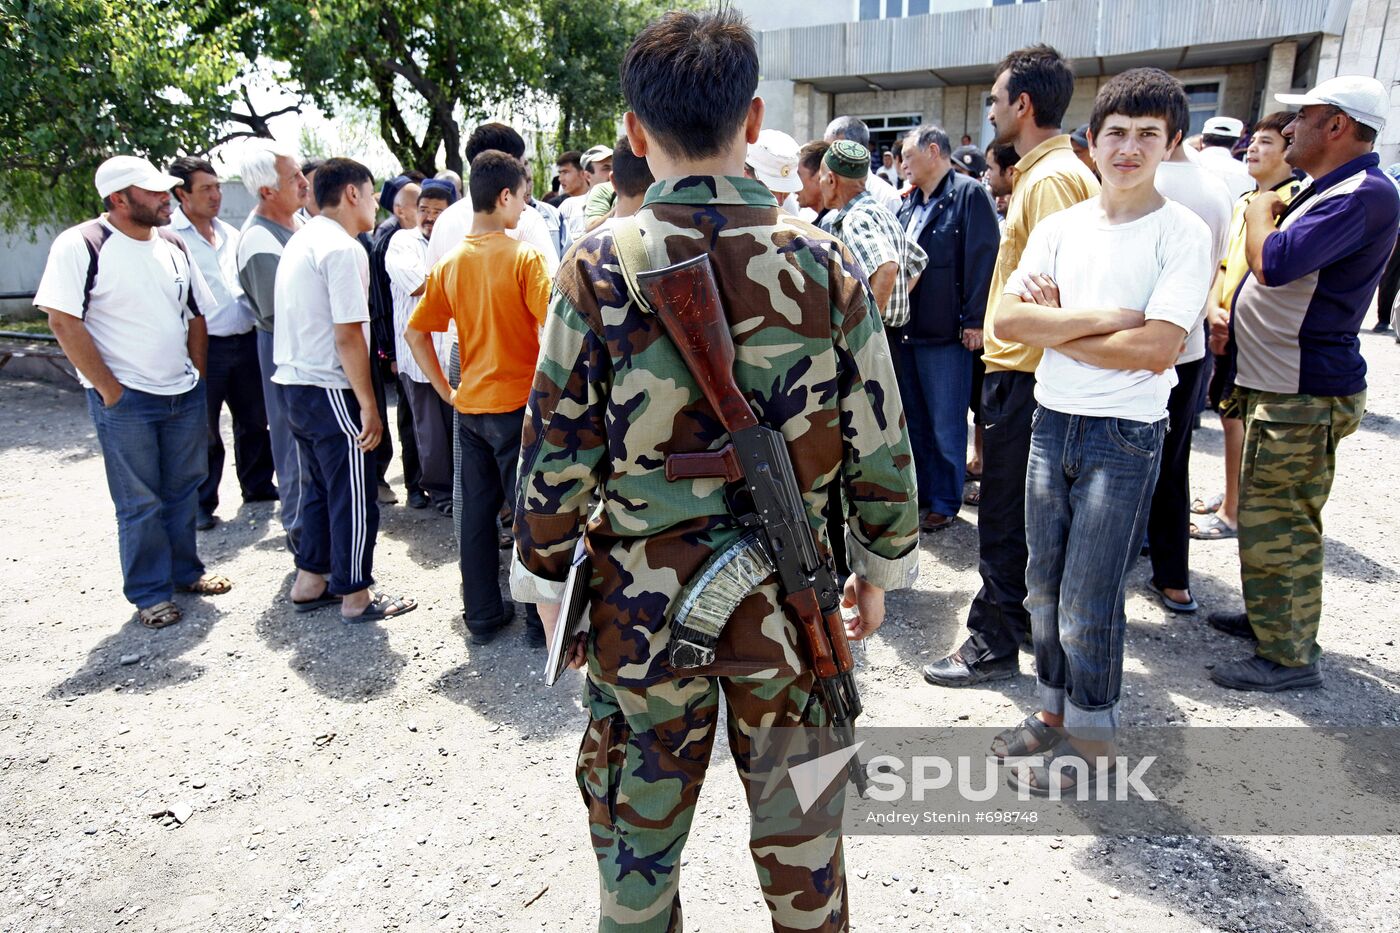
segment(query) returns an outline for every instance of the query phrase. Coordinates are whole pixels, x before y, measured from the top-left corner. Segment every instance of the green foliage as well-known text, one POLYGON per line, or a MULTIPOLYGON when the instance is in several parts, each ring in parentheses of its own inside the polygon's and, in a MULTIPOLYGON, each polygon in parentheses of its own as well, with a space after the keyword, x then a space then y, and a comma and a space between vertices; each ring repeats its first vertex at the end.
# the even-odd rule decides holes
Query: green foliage
POLYGON ((233 94, 228 88, 239 73, 241 60, 223 32, 193 33, 202 16, 190 0, 7 0, 0 8, 0 212, 0 224, 9 229, 50 220, 71 222, 101 210, 92 180, 95 167, 112 154, 137 154, 160 162, 180 153, 207 151, 226 125, 233 94))
POLYGON ((621 60, 634 35, 649 21, 666 9, 698 5, 694 3, 664 3, 653 0, 614 0, 604 9, 574 0, 538 0, 543 57, 539 86, 542 92, 557 102, 559 113, 557 150, 584 149, 599 142, 611 145, 616 136, 616 123, 624 108, 619 76, 621 60))

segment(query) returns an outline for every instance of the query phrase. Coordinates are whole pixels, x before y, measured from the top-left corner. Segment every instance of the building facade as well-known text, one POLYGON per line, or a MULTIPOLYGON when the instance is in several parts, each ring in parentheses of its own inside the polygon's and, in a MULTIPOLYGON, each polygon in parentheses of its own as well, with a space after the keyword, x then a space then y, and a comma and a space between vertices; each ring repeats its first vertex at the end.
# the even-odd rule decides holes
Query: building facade
POLYGON ((1096 91, 1110 76, 1140 65, 1161 67, 1184 82, 1191 101, 1193 133, 1212 115, 1233 116, 1248 122, 1279 108, 1272 95, 1306 88, 1341 73, 1374 75, 1392 89, 1390 123, 1378 142, 1383 164, 1396 160, 1400 145, 1400 21, 1400 0, 804 0, 800 3, 742 0, 736 4, 761 34, 761 94, 767 106, 766 125, 787 131, 800 141, 817 138, 834 115, 855 115, 871 125, 874 147, 884 146, 923 120, 941 124, 955 141, 965 133, 982 146, 991 141, 984 102, 993 81, 995 64, 1010 50, 1043 41, 1073 60, 1077 78, 1075 95, 1064 121, 1068 129, 1087 121, 1096 91))

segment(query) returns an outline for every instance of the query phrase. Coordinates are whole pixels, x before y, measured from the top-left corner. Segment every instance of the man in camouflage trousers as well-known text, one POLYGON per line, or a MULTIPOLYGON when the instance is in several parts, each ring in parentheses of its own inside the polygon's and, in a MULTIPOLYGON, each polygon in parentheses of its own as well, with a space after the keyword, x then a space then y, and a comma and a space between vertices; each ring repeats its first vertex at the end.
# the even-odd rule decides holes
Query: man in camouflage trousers
POLYGON ((1314 180, 1285 207, 1276 192, 1261 192, 1245 209, 1247 275, 1236 294, 1230 325, 1237 365, 1236 396, 1244 412, 1245 437, 1240 486, 1239 535, 1245 613, 1212 615, 1211 625, 1230 634, 1257 640, 1255 656, 1215 667, 1210 678, 1229 688, 1270 692, 1319 686, 1322 682, 1317 641, 1322 606, 1323 548, 1321 513, 1333 482, 1337 444, 1356 430, 1365 407, 1365 368, 1357 335, 1395 241, 1400 211, 1400 195, 1380 169, 1373 147, 1389 107, 1387 90, 1370 77, 1338 76, 1303 95, 1277 95, 1278 101, 1303 108, 1282 133, 1292 142, 1284 158, 1314 180))
MULTIPOLYGON (((824 724, 824 716, 795 626, 783 614, 772 574, 741 601, 722 631, 712 664, 678 673, 668 666, 669 605, 709 558, 741 537, 721 479, 666 481, 663 465, 667 455, 717 450, 728 437, 655 315, 629 301, 612 229, 602 229, 577 243, 561 266, 525 422, 511 585, 516 599, 538 603, 547 628, 552 630, 569 562, 581 533, 593 563, 586 656, 589 723, 576 766, 600 870, 601 931, 680 930, 679 867, 709 758, 723 693, 727 701, 729 742, 742 780, 749 786, 754 736, 764 727, 824 724), (583 527, 598 497, 602 511, 583 527)), ((851 253, 819 229, 782 212, 764 186, 742 176, 746 145, 758 137, 763 114, 754 37, 737 13, 667 13, 637 35, 622 65, 627 136, 657 178, 636 218, 653 269, 708 253, 736 347, 735 377, 761 422, 784 434, 805 505, 823 551, 829 551, 829 533, 846 534, 853 575, 846 585, 850 638, 864 638, 883 621, 883 590, 910 585, 917 571, 917 518, 910 451, 886 342, 866 284, 851 253), (830 488, 840 483, 852 514, 825 515, 830 488)), ((838 795, 818 820, 782 820, 794 804, 789 788, 755 802, 750 847, 775 930, 842 930, 848 926, 838 795)))

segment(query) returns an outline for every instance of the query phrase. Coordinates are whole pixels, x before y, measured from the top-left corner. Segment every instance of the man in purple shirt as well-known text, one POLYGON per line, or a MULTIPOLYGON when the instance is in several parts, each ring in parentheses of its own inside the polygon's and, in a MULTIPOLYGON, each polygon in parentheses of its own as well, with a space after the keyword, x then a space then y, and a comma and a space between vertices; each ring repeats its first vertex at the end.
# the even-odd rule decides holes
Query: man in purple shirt
POLYGON ((1237 369, 1236 390, 1245 417, 1245 442, 1240 484, 1239 535, 1245 613, 1212 615, 1210 624, 1223 632, 1258 641, 1253 657, 1216 666, 1210 678, 1224 687, 1271 692, 1319 686, 1322 682, 1317 637, 1321 613, 1323 554, 1321 515, 1334 478, 1336 443, 1356 430, 1365 407, 1365 367, 1357 335, 1394 243, 1400 218, 1400 193, 1380 169, 1373 149, 1390 103, 1384 85, 1371 77, 1341 76, 1325 81, 1306 95, 1276 95, 1279 102, 1302 107, 1284 133, 1291 143, 1285 159, 1314 179, 1286 209, 1275 192, 1261 193, 1245 210, 1247 273, 1235 296, 1231 327, 1237 369))

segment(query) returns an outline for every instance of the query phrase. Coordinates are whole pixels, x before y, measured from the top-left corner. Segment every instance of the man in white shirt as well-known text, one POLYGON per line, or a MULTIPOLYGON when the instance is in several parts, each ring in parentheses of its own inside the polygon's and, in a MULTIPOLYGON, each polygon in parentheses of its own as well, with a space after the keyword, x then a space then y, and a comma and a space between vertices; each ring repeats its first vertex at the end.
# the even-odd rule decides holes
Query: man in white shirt
MULTIPOLYGON (((426 259, 430 235, 441 213, 457 200, 455 188, 445 180, 424 181, 417 199, 417 228, 397 231, 390 239, 385 257, 385 269, 389 280, 399 382, 402 396, 408 400, 419 467, 418 485, 427 502, 444 514, 452 515, 453 455, 452 410, 440 397, 418 365, 404 338, 404 330, 423 290, 428 270, 426 259)), ((446 333, 434 333, 432 337, 434 348, 445 371, 448 367, 448 338, 446 333)))
POLYGON ((1240 120, 1229 117, 1214 117, 1205 122, 1202 134, 1202 147, 1198 155, 1198 164, 1221 180, 1229 191, 1232 202, 1246 192, 1254 190, 1254 182, 1243 163, 1233 157, 1232 150, 1243 135, 1243 124, 1240 120))
MULTIPOLYGON (((1206 372, 1205 311, 1187 336, 1185 347, 1175 364, 1176 381, 1168 400, 1168 429, 1161 457, 1160 469, 1150 508, 1147 531, 1152 571, 1146 584, 1168 611, 1190 613, 1198 608, 1189 587, 1190 502, 1189 462, 1195 421, 1199 412, 1206 372)), ((1210 228, 1212 265, 1206 281, 1211 283, 1227 247, 1233 199, 1224 183, 1197 163, 1199 155, 1185 145, 1178 145, 1156 171, 1155 186, 1161 195, 1190 209, 1210 228)), ((1189 109, 1177 116, 1178 125, 1189 125, 1189 109)))
POLYGON ((217 522, 218 488, 222 478, 225 453, 220 426, 221 410, 227 405, 232 420, 235 466, 244 502, 276 501, 278 494, 273 482, 273 465, 253 317, 238 280, 237 257, 239 230, 218 218, 222 203, 220 179, 209 161, 183 156, 170 164, 169 173, 183 182, 173 190, 180 205, 172 213, 171 229, 183 240, 210 289, 214 302, 204 315, 209 337, 205 379, 208 420, 208 475, 199 491, 198 531, 210 528, 217 522))
POLYGON ((561 191, 565 196, 558 206, 561 220, 565 226, 565 232, 571 242, 577 239, 577 231, 583 230, 583 214, 590 190, 589 175, 585 170, 582 161, 583 153, 573 149, 560 154, 555 162, 561 191))
POLYGON ((1210 231, 1190 209, 1162 197, 1153 186, 1158 165, 1182 139, 1178 115, 1187 108, 1181 83, 1157 68, 1138 68, 1116 76, 1099 89, 1090 122, 1091 150, 1102 179, 1102 194, 1044 218, 1031 233, 996 314, 996 330, 1007 339, 1045 349, 1036 372, 1036 408, 1026 482, 1027 606, 1032 618, 1041 711, 994 739, 992 751, 998 758, 1052 752, 1046 766, 1017 770, 1008 781, 1014 788, 1044 795, 1054 788, 1091 787, 1109 776, 1114 734, 1118 728, 1125 627, 1124 596, 1126 576, 1140 548, 1167 423, 1167 402, 1175 377, 1173 366, 1204 308, 1213 263, 1210 231), (1077 764, 1076 779, 1063 766, 1077 764))
MULTIPOLYGON (((853 116, 842 116, 830 121, 823 138, 828 144, 843 139, 854 141, 869 149, 870 145, 870 136, 868 128, 864 122, 853 116)), ((902 202, 898 189, 882 178, 874 171, 867 176, 866 189, 876 201, 882 204, 894 214, 899 214, 902 202)))
MULTIPOLYGON (((429 270, 469 233, 473 219, 473 211, 470 193, 468 190, 438 217, 429 244, 427 262, 429 270)), ((502 151, 522 160, 525 152, 524 140, 513 128, 500 123, 487 123, 477 127, 464 145, 467 165, 481 152, 491 149, 502 151)), ((536 247, 544 254, 550 276, 557 270, 560 257, 544 217, 535 208, 527 206, 516 228, 506 233, 513 238, 536 247)))
POLYGON ((124 594, 145 626, 159 628, 179 622, 183 613, 171 600, 175 589, 209 596, 226 592, 233 586, 226 577, 206 573, 196 549, 197 492, 207 473, 205 388, 201 376, 206 364, 207 331, 203 312, 215 302, 182 240, 167 230, 172 210, 169 190, 181 181, 134 156, 116 156, 98 167, 94 182, 108 213, 62 232, 53 243, 35 299, 85 388, 116 512, 124 594))
POLYGON ((373 455, 385 431, 375 401, 369 359, 368 256, 356 237, 375 228, 376 206, 371 172, 353 159, 331 158, 317 170, 314 194, 319 212, 288 240, 276 272, 275 298, 277 321, 274 333, 275 382, 281 387, 288 422, 310 476, 301 501, 301 534, 295 553, 296 576, 290 596, 298 612, 338 604, 344 622, 369 622, 396 617, 417 608, 414 600, 373 594, 373 555, 379 520, 373 455))

